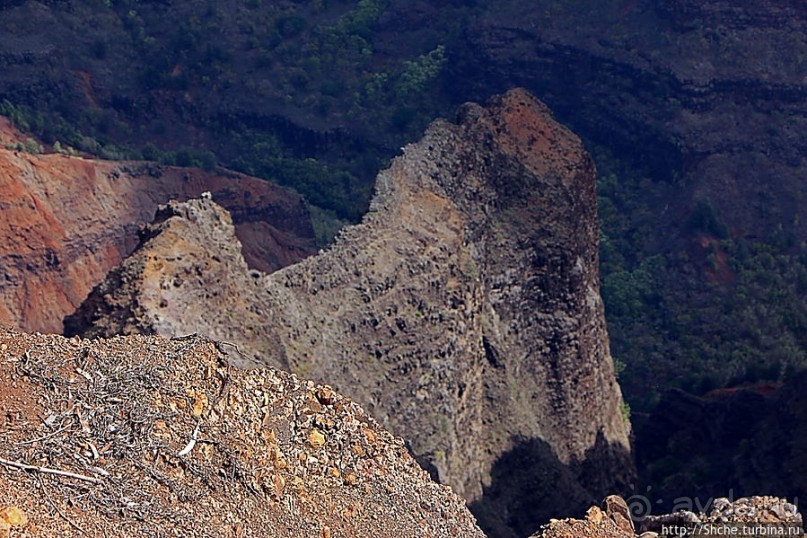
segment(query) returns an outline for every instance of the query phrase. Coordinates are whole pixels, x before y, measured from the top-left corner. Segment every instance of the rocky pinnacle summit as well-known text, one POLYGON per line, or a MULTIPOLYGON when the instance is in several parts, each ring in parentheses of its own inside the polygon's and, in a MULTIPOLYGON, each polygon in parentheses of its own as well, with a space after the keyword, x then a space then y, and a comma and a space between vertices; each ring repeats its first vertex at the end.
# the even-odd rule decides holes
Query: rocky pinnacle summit
POLYGON ((90 336, 142 333, 175 336, 196 333, 229 342, 233 360, 244 366, 272 365, 333 385, 362 405, 387 428, 408 440, 419 462, 466 499, 487 531, 498 536, 527 536, 552 515, 588 506, 592 500, 627 487, 633 477, 627 426, 620 411, 622 400, 609 351, 598 278, 598 230, 594 165, 576 136, 554 120, 547 107, 523 90, 513 90, 483 106, 469 103, 460 109, 456 123, 438 120, 379 176, 369 212, 359 225, 347 227, 328 250, 268 275, 246 268, 229 216, 210 199, 167 204, 141 236, 140 246, 92 292, 78 312, 65 321, 68 332, 90 336))

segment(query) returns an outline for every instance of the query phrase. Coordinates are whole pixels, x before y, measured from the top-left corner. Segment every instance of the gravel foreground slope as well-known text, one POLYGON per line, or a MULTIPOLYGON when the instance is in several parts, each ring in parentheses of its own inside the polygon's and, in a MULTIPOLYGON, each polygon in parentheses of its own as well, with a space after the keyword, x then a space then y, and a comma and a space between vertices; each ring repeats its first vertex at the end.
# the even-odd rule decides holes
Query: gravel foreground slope
POLYGON ((156 337, 131 337, 96 340, 25 334, 0 328, 0 506, 8 507, 2 518, 15 524, 11 536, 224 536, 321 537, 342 536, 413 537, 484 536, 463 503, 448 487, 434 483, 409 455, 402 441, 385 431, 357 405, 328 388, 270 368, 241 371, 230 368, 227 355, 238 352, 227 345, 196 337, 168 340, 156 337))

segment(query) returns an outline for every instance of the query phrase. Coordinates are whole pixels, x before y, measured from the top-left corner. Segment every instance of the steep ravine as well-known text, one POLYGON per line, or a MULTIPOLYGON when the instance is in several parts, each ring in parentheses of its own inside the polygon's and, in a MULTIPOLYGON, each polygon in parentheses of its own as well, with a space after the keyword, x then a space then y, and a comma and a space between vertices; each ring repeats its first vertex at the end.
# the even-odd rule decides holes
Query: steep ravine
POLYGON ((346 228, 329 250, 267 276, 246 268, 226 214, 210 199, 166 206, 143 235, 139 248, 95 290, 67 325, 71 331, 94 336, 141 332, 176 336, 196 332, 229 341, 232 357, 243 365, 270 364, 331 383, 366 407, 383 424, 410 441, 413 453, 439 478, 471 502, 483 527, 494 536, 526 536, 559 511, 584 509, 592 500, 628 486, 634 477, 626 426, 620 411, 621 398, 608 348, 597 271, 597 223, 594 166, 575 135, 553 120, 547 108, 524 91, 514 90, 482 107, 471 104, 462 108, 456 124, 438 120, 378 177, 372 208, 361 224, 346 228))

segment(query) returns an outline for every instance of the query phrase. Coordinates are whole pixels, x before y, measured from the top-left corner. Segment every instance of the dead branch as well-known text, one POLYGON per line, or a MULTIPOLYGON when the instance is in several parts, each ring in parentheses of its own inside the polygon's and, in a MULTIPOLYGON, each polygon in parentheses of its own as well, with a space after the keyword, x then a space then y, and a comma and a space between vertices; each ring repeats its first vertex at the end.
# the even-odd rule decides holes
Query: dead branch
POLYGON ((43 436, 33 439, 25 441, 18 442, 13 444, 20 445, 24 445, 31 444, 48 439, 57 435, 68 429, 72 424, 68 424, 55 431, 43 436))
POLYGON ((45 467, 39 467, 19 462, 12 461, 0 458, 0 464, 26 471, 33 471, 46 474, 50 474, 60 476, 71 478, 97 484, 102 482, 100 479, 79 474, 45 467))
POLYGON ((38 482, 43 492, 45 498, 53 509, 71 526, 83 534, 86 534, 86 531, 73 521, 65 514, 62 512, 52 499, 47 490, 44 483, 40 477, 38 477, 38 482))

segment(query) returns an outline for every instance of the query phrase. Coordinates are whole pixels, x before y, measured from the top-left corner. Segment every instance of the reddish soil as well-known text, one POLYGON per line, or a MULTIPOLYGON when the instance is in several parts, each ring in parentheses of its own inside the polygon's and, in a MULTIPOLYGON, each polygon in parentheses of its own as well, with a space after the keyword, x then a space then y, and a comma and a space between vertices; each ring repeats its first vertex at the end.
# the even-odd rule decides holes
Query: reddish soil
POLYGON ((708 236, 702 236, 699 241, 699 257, 704 258, 707 267, 705 271, 707 277, 711 281, 718 284, 725 285, 731 284, 736 276, 729 266, 730 255, 724 250, 723 250, 718 239, 708 236), (714 255, 711 259, 709 255, 714 255))

